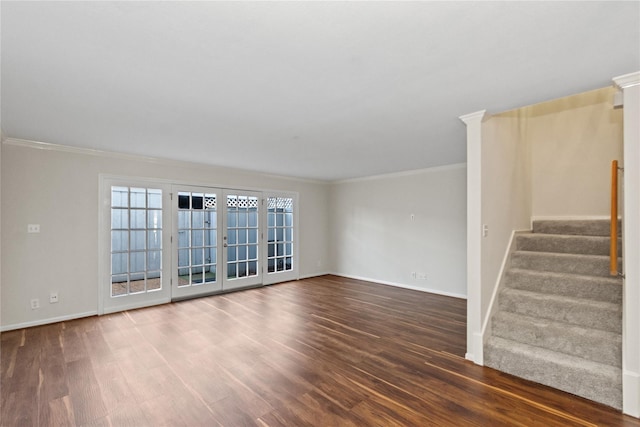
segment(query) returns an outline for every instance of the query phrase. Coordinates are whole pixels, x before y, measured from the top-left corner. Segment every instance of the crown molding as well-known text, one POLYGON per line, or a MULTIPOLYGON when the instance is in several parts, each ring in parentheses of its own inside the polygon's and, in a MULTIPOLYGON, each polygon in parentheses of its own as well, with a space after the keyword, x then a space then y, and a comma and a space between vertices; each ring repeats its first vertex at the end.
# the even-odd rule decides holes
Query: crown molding
POLYGON ((612 79, 614 83, 618 88, 623 89, 634 86, 640 85, 640 71, 635 72, 616 77, 612 79))
POLYGON ((3 144, 13 146, 49 151, 61 152, 102 157, 118 158, 125 160, 131 160, 144 161, 154 163, 164 163, 168 162, 177 163, 187 163, 178 161, 143 156, 118 152, 113 152, 87 148, 62 145, 44 142, 9 137, 2 141, 3 144))
POLYGON ((471 123, 478 121, 482 122, 486 120, 490 117, 486 110, 481 110, 479 111, 460 116, 459 115, 459 119, 468 125, 471 123))
POLYGON ((273 174, 245 169, 225 167, 225 166, 162 158, 149 157, 141 155, 107 151, 80 147, 69 146, 38 141, 27 140, 15 138, 7 138, 2 141, 2 145, 14 146, 25 148, 82 155, 84 155, 134 161, 139 161, 161 165, 170 166, 197 168, 244 173, 251 173, 266 178, 286 180, 314 184, 321 184, 325 185, 330 184, 330 181, 316 180, 312 179, 273 174))
POLYGON ((427 168, 398 172, 355 178, 332 181, 331 184, 344 184, 360 182, 405 177, 450 170, 461 169, 466 168, 467 164, 465 163, 457 163, 448 165, 436 166, 427 168))

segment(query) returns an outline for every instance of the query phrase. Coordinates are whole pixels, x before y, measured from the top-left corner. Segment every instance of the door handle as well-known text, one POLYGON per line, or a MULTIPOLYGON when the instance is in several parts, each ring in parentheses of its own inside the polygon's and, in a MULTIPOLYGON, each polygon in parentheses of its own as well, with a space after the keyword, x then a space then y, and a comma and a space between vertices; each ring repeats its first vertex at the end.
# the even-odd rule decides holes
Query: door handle
POLYGON ((228 246, 227 243, 224 243, 223 246, 224 247, 226 248, 228 246))

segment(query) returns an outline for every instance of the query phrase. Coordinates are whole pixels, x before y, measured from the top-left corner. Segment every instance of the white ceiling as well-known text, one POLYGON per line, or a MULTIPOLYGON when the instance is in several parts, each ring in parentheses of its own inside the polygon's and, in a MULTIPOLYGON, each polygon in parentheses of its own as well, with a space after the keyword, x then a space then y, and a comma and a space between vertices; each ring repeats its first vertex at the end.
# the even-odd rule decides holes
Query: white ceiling
POLYGON ((51 143, 198 162, 322 180, 335 180, 465 162, 465 128, 458 116, 484 109, 496 112, 610 85, 612 77, 640 70, 640 2, 21 2, 1 1, 2 62, 1 66, 2 128, 7 136, 51 143))

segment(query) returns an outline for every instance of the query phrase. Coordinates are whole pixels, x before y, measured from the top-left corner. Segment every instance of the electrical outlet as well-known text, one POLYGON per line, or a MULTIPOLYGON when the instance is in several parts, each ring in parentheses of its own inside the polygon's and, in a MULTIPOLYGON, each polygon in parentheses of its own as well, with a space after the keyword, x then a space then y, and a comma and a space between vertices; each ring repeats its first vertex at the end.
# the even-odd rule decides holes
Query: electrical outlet
POLYGON ((412 279, 416 279, 417 277, 417 276, 416 272, 411 272, 411 277, 412 279))
POLYGON ((417 279, 420 280, 427 280, 427 274, 425 273, 418 273, 417 275, 417 279))
POLYGON ((58 298, 58 292, 51 292, 50 295, 50 302, 51 304, 56 303, 58 303, 59 299, 58 298))
POLYGON ((40 225, 38 224, 28 224, 27 229, 27 233, 40 233, 40 225))
POLYGON ((31 309, 33 310, 38 309, 40 308, 40 304, 39 299, 36 298, 31 300, 31 309))

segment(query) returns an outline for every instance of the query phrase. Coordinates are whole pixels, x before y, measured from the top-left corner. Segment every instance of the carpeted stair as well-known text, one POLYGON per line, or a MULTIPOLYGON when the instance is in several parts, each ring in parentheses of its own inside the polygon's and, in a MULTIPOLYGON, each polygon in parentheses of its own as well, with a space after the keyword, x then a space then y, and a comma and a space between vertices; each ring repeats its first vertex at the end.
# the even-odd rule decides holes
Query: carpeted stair
POLYGON ((515 248, 498 299, 498 307, 492 319, 492 332, 484 347, 484 364, 490 367, 620 409, 622 404, 621 353, 622 305, 622 280, 609 275, 609 220, 590 221, 536 221, 533 225, 533 233, 516 236, 515 248))

